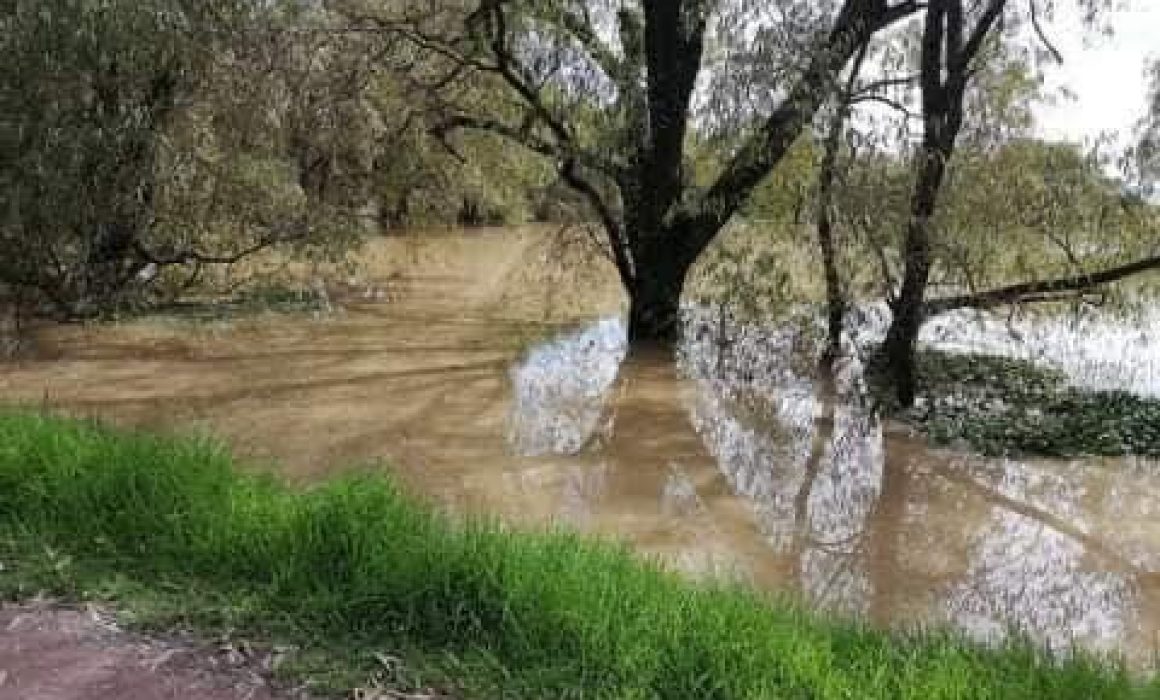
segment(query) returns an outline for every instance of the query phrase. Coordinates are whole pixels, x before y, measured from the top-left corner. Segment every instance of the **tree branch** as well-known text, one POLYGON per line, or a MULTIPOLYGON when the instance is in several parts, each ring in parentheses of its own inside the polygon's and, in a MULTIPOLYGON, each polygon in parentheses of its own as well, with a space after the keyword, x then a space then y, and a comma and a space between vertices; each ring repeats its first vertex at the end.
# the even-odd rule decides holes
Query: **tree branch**
POLYGON ((1001 16, 1009 0, 990 0, 989 4, 965 44, 957 54, 951 57, 952 62, 948 62, 952 74, 959 73, 965 76, 969 68, 969 64, 981 50, 982 45, 1001 16))
POLYGON ((583 174, 576 159, 569 159, 561 164, 560 174, 567 184, 585 197, 596 212, 607 232, 609 243, 620 278, 625 288, 629 288, 636 274, 634 262, 631 256, 631 247, 623 226, 622 217, 617 214, 597 188, 583 174))
POLYGON ((1064 59, 1061 53, 1054 45, 1048 37, 1040 22, 1038 11, 1037 0, 1029 0, 1029 11, 1032 27, 1040 41, 1059 65, 1064 64, 1064 59))
POLYGON ((495 119, 459 114, 448 117, 429 129, 432 135, 443 137, 453 131, 464 130, 481 131, 496 134, 514 142, 534 152, 549 158, 561 158, 564 152, 558 145, 539 137, 529 129, 515 127, 495 119))
POLYGON ((1160 254, 1094 273, 1087 273, 1069 277, 1011 285, 982 292, 930 300, 923 304, 923 316, 927 318, 958 309, 967 308, 984 310, 1006 305, 1033 302, 1059 301, 1148 271, 1160 270, 1160 254))
POLYGON ((898 112, 908 119, 921 119, 921 115, 916 113, 899 101, 884 95, 869 93, 852 96, 849 101, 851 105, 867 102, 876 102, 884 105, 898 112))
POLYGON ((503 9, 504 0, 491 0, 483 6, 489 9, 492 21, 490 49, 496 61, 495 71, 516 91, 531 110, 551 131, 560 144, 574 145, 574 140, 571 132, 562 118, 555 114, 542 99, 540 87, 533 86, 533 82, 512 51, 509 43, 507 18, 503 9))
POLYGON ((566 10, 560 10, 556 18, 559 25, 580 44, 596 66, 601 70, 608 79, 617 84, 618 88, 622 88, 621 80, 624 70, 621 59, 600 39, 593 26, 591 17, 586 10, 582 16, 566 10))
POLYGON ((233 252, 220 254, 206 253, 192 248, 178 251, 155 251, 148 248, 138 239, 133 239, 132 246, 134 254, 143 262, 161 267, 192 264, 201 265, 231 265, 272 246, 303 240, 309 236, 309 229, 298 225, 294 231, 284 234, 273 233, 263 236, 250 245, 233 252))
POLYGON ((749 197, 753 190, 782 158, 833 89, 837 75, 859 48, 870 41, 878 31, 919 11, 925 4, 912 0, 890 6, 883 0, 866 1, 846 0, 823 46, 810 60, 805 71, 788 96, 773 112, 758 131, 741 147, 714 184, 684 215, 698 239, 690 243, 696 249, 703 249, 714 236, 749 197))

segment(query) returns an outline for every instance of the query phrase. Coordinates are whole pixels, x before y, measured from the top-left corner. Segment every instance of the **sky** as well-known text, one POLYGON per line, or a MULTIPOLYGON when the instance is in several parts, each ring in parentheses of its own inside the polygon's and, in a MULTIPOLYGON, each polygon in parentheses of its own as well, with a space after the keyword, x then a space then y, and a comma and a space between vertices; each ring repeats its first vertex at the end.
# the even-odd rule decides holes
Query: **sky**
POLYGON ((1160 58, 1160 0, 1126 0, 1127 8, 1110 15, 1113 35, 1105 38, 1082 28, 1078 12, 1062 1, 1057 16, 1045 29, 1053 43, 1063 55, 1065 65, 1052 67, 1048 74, 1048 87, 1066 86, 1076 94, 1076 100, 1061 100, 1056 105, 1042 108, 1037 115, 1041 135, 1052 140, 1083 141, 1098 137, 1101 131, 1110 130, 1129 135, 1146 111, 1147 82, 1143 74, 1148 58, 1160 58))

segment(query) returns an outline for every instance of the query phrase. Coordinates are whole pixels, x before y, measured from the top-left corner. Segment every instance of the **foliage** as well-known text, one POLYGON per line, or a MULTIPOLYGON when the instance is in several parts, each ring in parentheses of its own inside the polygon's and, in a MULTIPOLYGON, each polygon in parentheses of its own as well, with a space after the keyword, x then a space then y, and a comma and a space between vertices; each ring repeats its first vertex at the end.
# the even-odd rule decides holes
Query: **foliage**
POLYGON ((1160 399, 1146 398, 1122 391, 1094 391, 1070 386, 1062 372, 1026 360, 984 355, 968 355, 923 349, 917 355, 918 397, 913 407, 901 412, 882 383, 881 368, 876 368, 877 395, 899 418, 923 431, 936 444, 966 443, 971 449, 990 455, 1034 455, 1064 457, 1088 455, 1160 457, 1160 399))
POLYGON ((1127 698, 1146 695, 1120 669, 1081 656, 1055 661, 1018 643, 991 651, 940 633, 896 635, 827 622, 749 591, 689 584, 610 545, 590 543, 568 534, 516 534, 479 521, 455 526, 407 498, 380 476, 358 476, 295 493, 267 479, 240 475, 222 449, 200 442, 115 433, 94 426, 11 412, 0 418, 0 591, 24 596, 46 588, 77 597, 119 593, 132 603, 208 633, 227 627, 302 646, 298 669, 324 666, 335 683, 368 669, 374 652, 404 652, 411 684, 456 678, 472 697, 719 698, 815 697, 820 698, 1127 698))
MULTIPOLYGON (((1151 253, 1160 225, 1160 208, 1124 194, 1117 183, 1106 175, 1098 152, 1086 152, 1078 145, 1022 138, 984 147, 961 146, 948 170, 946 186, 931 228, 932 248, 931 296, 937 296, 935 290, 981 290, 1020 281, 1046 279, 1104 269, 1151 253)), ((913 176, 905 160, 887 153, 864 154, 849 166, 837 203, 845 244, 843 272, 855 297, 881 296, 897 285, 907 222, 907 201, 913 176)))
POLYGON ((961 288, 985 288, 1027 279, 1043 279, 1110 267, 1150 254, 1160 227, 1160 210, 1125 196, 1118 183, 1105 176, 1097 153, 1084 153, 1078 146, 1019 139, 987 152, 964 148, 954 166, 938 222, 938 257, 943 273, 940 283, 961 288))
POLYGON ((1153 198, 1158 194, 1157 187, 1160 183, 1160 60, 1156 60, 1148 68, 1150 83, 1148 98, 1148 111, 1141 123, 1138 141, 1130 156, 1128 170, 1135 180, 1135 185, 1140 195, 1153 198))
POLYGON ((0 275, 0 285, 52 306, 62 316, 86 316, 179 294, 200 281, 205 268, 230 264, 272 245, 315 260, 340 258, 367 229, 383 225, 524 220, 530 216, 551 179, 526 159, 510 158, 494 139, 471 138, 458 158, 436 144, 421 111, 408 104, 408 77, 381 69, 371 58, 396 51, 393 42, 374 33, 350 31, 341 18, 320 7, 291 0, 136 1, 18 0, 0 10, 0 50, 12 67, 0 76, 0 275))
POLYGON ((187 103, 201 98, 206 75, 245 67, 232 53, 255 20, 253 7, 244 0, 221 0, 192 4, 169 0, 90 2, 78 0, 9 3, 0 18, 0 52, 11 60, 0 78, 1 150, 10 156, 0 162, 0 282, 34 291, 68 314, 88 314, 98 307, 117 303, 141 284, 146 267, 177 257, 186 260, 190 238, 217 254, 216 238, 246 230, 236 247, 246 247, 248 239, 285 235, 301 202, 285 185, 286 172, 259 151, 204 147, 200 142, 223 135, 196 128, 198 115, 186 111, 187 103), (174 138, 200 143, 186 149, 174 138))

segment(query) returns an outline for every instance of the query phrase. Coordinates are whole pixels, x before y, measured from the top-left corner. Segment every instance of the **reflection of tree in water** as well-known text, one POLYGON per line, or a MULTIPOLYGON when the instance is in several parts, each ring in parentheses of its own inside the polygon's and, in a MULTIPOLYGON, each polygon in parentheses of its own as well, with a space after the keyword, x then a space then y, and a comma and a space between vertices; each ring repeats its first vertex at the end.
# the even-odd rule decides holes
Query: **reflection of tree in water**
POLYGON ((1054 647, 1063 649, 1075 640, 1101 650, 1129 649, 1136 663, 1146 663, 1155 643, 1157 591, 1148 572, 1156 563, 1125 554, 1143 543, 1129 541, 1113 523, 1097 524, 1094 518, 1136 509, 1140 501, 1153 499, 1156 485, 1134 492, 1123 491, 1112 497, 1089 498, 1099 475, 1083 464, 1033 464, 1006 462, 1001 473, 988 479, 988 468, 950 462, 936 466, 935 475, 962 495, 981 499, 990 509, 988 520, 974 544, 968 572, 945 593, 945 612, 952 620, 982 637, 1002 634, 1005 626, 1025 630, 1054 647))
POLYGON ((1138 527, 1129 538, 1115 520, 1120 513, 1134 523, 1154 522, 1160 480, 1151 472, 1126 467, 963 459, 929 449, 905 435, 887 435, 859 406, 856 367, 834 380, 813 382, 791 367, 792 332, 765 333, 752 329, 733 334, 732 359, 701 360, 718 350, 694 347, 685 352, 686 365, 705 391, 694 420, 738 492, 758 502, 773 550, 801 557, 794 584, 815 604, 867 615, 878 622, 947 621, 981 636, 997 636, 1015 627, 1059 648, 1075 640, 1101 649, 1127 648, 1139 663, 1156 647, 1158 594, 1155 576, 1145 573, 1160 568, 1160 530, 1138 527), (730 408, 737 396, 770 398, 768 417, 785 428, 770 430, 730 408))
POLYGON ((524 484, 540 485, 551 516, 569 523, 632 540, 649 551, 664 554, 687 571, 715 570, 733 564, 731 555, 742 549, 744 558, 759 559, 768 551, 756 533, 756 519, 745 503, 734 496, 689 420, 690 385, 679 378, 671 354, 638 352, 625 359, 623 325, 606 321, 534 350, 512 372, 514 386, 509 428, 510 447, 524 458, 514 476, 524 484))
POLYGON ((792 365, 795 341, 791 332, 764 334, 750 327, 726 331, 732 337, 723 357, 714 332, 702 334, 684 348, 682 359, 686 372, 696 379, 701 390, 692 419, 734 490, 753 502, 772 555, 786 559, 785 578, 765 584, 796 587, 817 605, 852 614, 866 614, 872 586, 866 566, 866 525, 879 499, 882 477, 879 428, 849 401, 848 376, 816 384, 792 365))
MULTIPOLYGON (((791 332, 763 332, 750 328, 734 331, 725 351, 711 332, 698 335, 681 350, 680 369, 692 380, 690 397, 670 368, 630 361, 617 380, 608 379, 577 351, 576 371, 565 370, 544 396, 575 395, 586 410, 566 415, 548 402, 520 404, 552 415, 519 415, 527 424, 557 437, 543 442, 558 452, 599 444, 591 457, 602 465, 600 485, 604 495, 630 493, 641 503, 659 504, 655 512, 638 507, 637 518, 657 517, 656 528, 694 527, 703 546, 724 549, 762 584, 797 589, 817 605, 884 623, 948 622, 981 636, 995 636, 1017 627, 1057 647, 1075 640, 1096 648, 1128 650, 1137 664, 1149 661, 1160 625, 1160 584, 1150 571, 1160 570, 1160 479, 1153 468, 973 459, 928 449, 916 439, 885 431, 860 405, 857 366, 846 367, 830 380, 813 381, 792 360, 796 340, 791 332), (742 504, 752 517, 738 515, 742 504)), ((517 396, 536 393, 518 385, 534 375, 516 370, 517 396)))

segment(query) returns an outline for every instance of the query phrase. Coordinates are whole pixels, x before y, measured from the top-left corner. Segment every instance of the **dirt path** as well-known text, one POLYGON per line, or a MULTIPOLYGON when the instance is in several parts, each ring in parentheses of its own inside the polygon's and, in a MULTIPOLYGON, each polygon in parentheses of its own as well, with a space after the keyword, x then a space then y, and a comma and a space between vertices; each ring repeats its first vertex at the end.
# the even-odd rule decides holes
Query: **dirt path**
POLYGON ((178 642, 148 639, 125 632, 112 623, 108 616, 94 609, 72 609, 43 604, 0 607, 0 700, 287 700, 307 697, 301 691, 277 692, 271 688, 263 661, 226 649, 205 649, 178 642))

